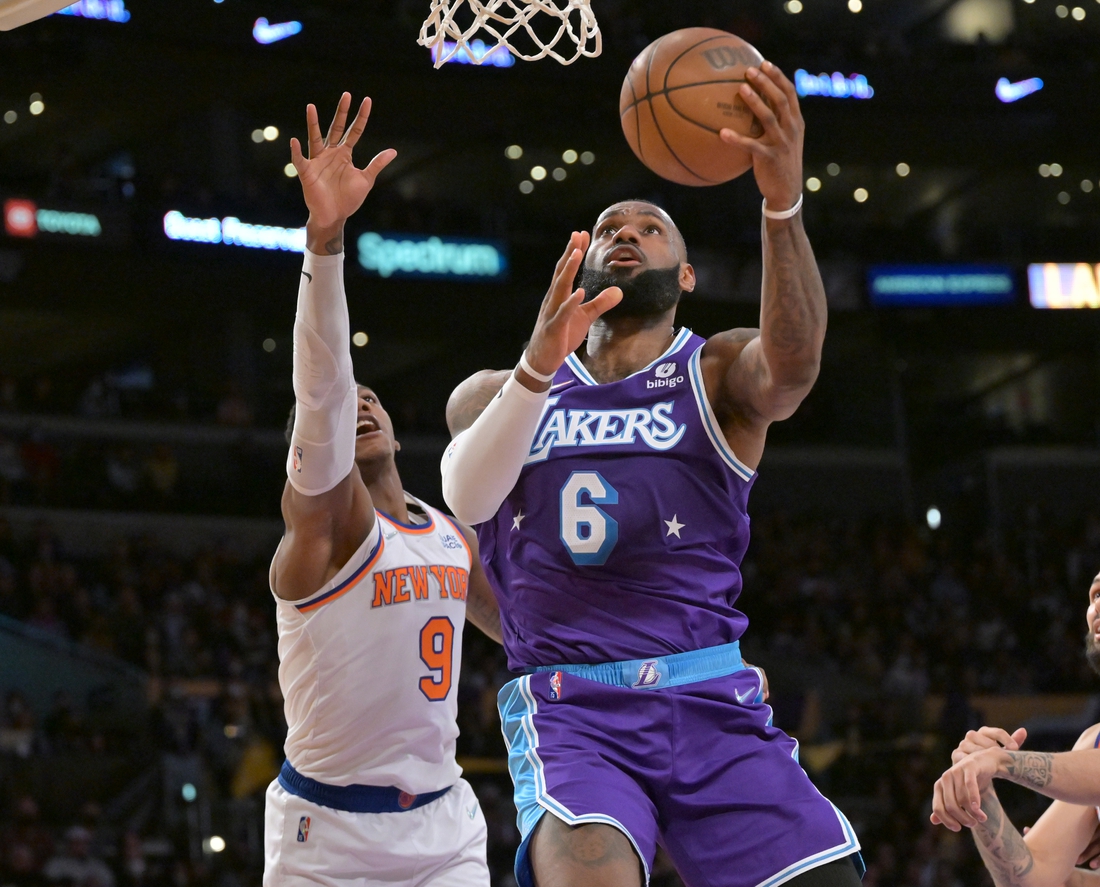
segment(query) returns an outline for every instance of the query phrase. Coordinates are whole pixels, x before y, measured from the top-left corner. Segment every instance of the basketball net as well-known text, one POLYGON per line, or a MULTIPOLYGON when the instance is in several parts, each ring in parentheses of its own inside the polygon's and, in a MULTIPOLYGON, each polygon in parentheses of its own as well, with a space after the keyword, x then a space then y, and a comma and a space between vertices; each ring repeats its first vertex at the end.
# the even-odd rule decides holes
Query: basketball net
POLYGON ((418 43, 433 50, 434 66, 438 68, 460 54, 465 54, 468 61, 479 65, 488 60, 493 51, 501 47, 522 60, 533 61, 549 56, 564 65, 571 64, 582 56, 597 57, 602 51, 602 37, 589 0, 432 0, 430 13, 421 29, 418 43), (552 37, 539 35, 531 21, 541 14, 555 18, 560 22, 552 37), (509 40, 524 35, 538 48, 533 54, 527 54, 515 48, 509 40), (475 52, 468 47, 475 35, 484 35, 496 40, 487 50, 475 52), (465 2, 466 8, 462 18, 472 20, 464 28, 455 18, 465 2), (579 13, 579 22, 575 28, 572 20, 574 12, 579 13), (564 54, 555 51, 560 43, 564 54))

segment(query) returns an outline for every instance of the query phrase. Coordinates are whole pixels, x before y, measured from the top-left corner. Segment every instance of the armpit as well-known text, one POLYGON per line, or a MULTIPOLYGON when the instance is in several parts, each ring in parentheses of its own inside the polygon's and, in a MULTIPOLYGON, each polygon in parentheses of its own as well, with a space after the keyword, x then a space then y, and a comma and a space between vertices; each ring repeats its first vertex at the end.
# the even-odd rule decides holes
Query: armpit
POLYGON ((483 370, 470 377, 456 387, 449 399, 446 410, 447 423, 452 437, 469 428, 502 388, 512 371, 508 370, 483 370))

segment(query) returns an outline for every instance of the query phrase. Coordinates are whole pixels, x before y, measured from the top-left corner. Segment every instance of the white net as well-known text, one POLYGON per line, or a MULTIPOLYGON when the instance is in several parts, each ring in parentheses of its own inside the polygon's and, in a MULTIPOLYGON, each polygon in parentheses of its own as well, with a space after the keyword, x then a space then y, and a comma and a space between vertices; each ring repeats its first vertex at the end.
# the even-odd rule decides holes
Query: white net
POLYGON ((602 49, 602 37, 589 0, 431 0, 431 12, 421 28, 418 43, 432 50, 436 68, 453 59, 479 64, 493 64, 502 51, 526 61, 533 61, 549 56, 565 66, 580 58, 598 56, 602 49), (476 36, 479 46, 471 47, 476 36), (533 51, 524 51, 528 45, 533 51))

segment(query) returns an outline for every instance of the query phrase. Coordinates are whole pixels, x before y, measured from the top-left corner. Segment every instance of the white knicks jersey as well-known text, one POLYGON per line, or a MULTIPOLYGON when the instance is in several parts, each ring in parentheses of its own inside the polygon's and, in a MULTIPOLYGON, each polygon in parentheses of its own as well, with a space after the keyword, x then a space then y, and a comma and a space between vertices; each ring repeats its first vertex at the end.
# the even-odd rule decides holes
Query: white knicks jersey
POLYGON ((471 552, 462 534, 446 515, 407 495, 410 504, 427 515, 424 524, 401 524, 378 511, 374 527, 358 551, 327 585, 303 601, 289 602, 277 598, 279 676, 288 728, 285 750, 288 761, 302 775, 333 786, 358 784, 395 787, 414 795, 443 789, 454 784, 462 772, 455 760, 457 693, 471 552))

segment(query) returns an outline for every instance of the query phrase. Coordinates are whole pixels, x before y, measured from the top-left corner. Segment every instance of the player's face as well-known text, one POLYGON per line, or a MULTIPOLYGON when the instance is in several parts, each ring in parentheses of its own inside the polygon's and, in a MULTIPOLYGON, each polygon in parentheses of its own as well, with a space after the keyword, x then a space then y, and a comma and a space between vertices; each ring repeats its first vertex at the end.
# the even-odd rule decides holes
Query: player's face
POLYGON ((1092 669, 1100 675, 1100 573, 1094 579, 1089 591, 1089 605, 1086 614, 1088 629, 1086 637, 1086 655, 1092 669))
POLYGON ((381 458, 392 458, 398 447, 394 435, 391 419, 381 404, 375 392, 367 386, 358 385, 358 408, 356 434, 356 461, 371 461, 381 458))
POLYGON ((683 260, 675 227, 668 215, 659 208, 650 204, 632 202, 614 205, 602 213, 593 230, 591 244, 586 257, 585 266, 598 272, 628 278, 648 270, 679 268, 683 260))

